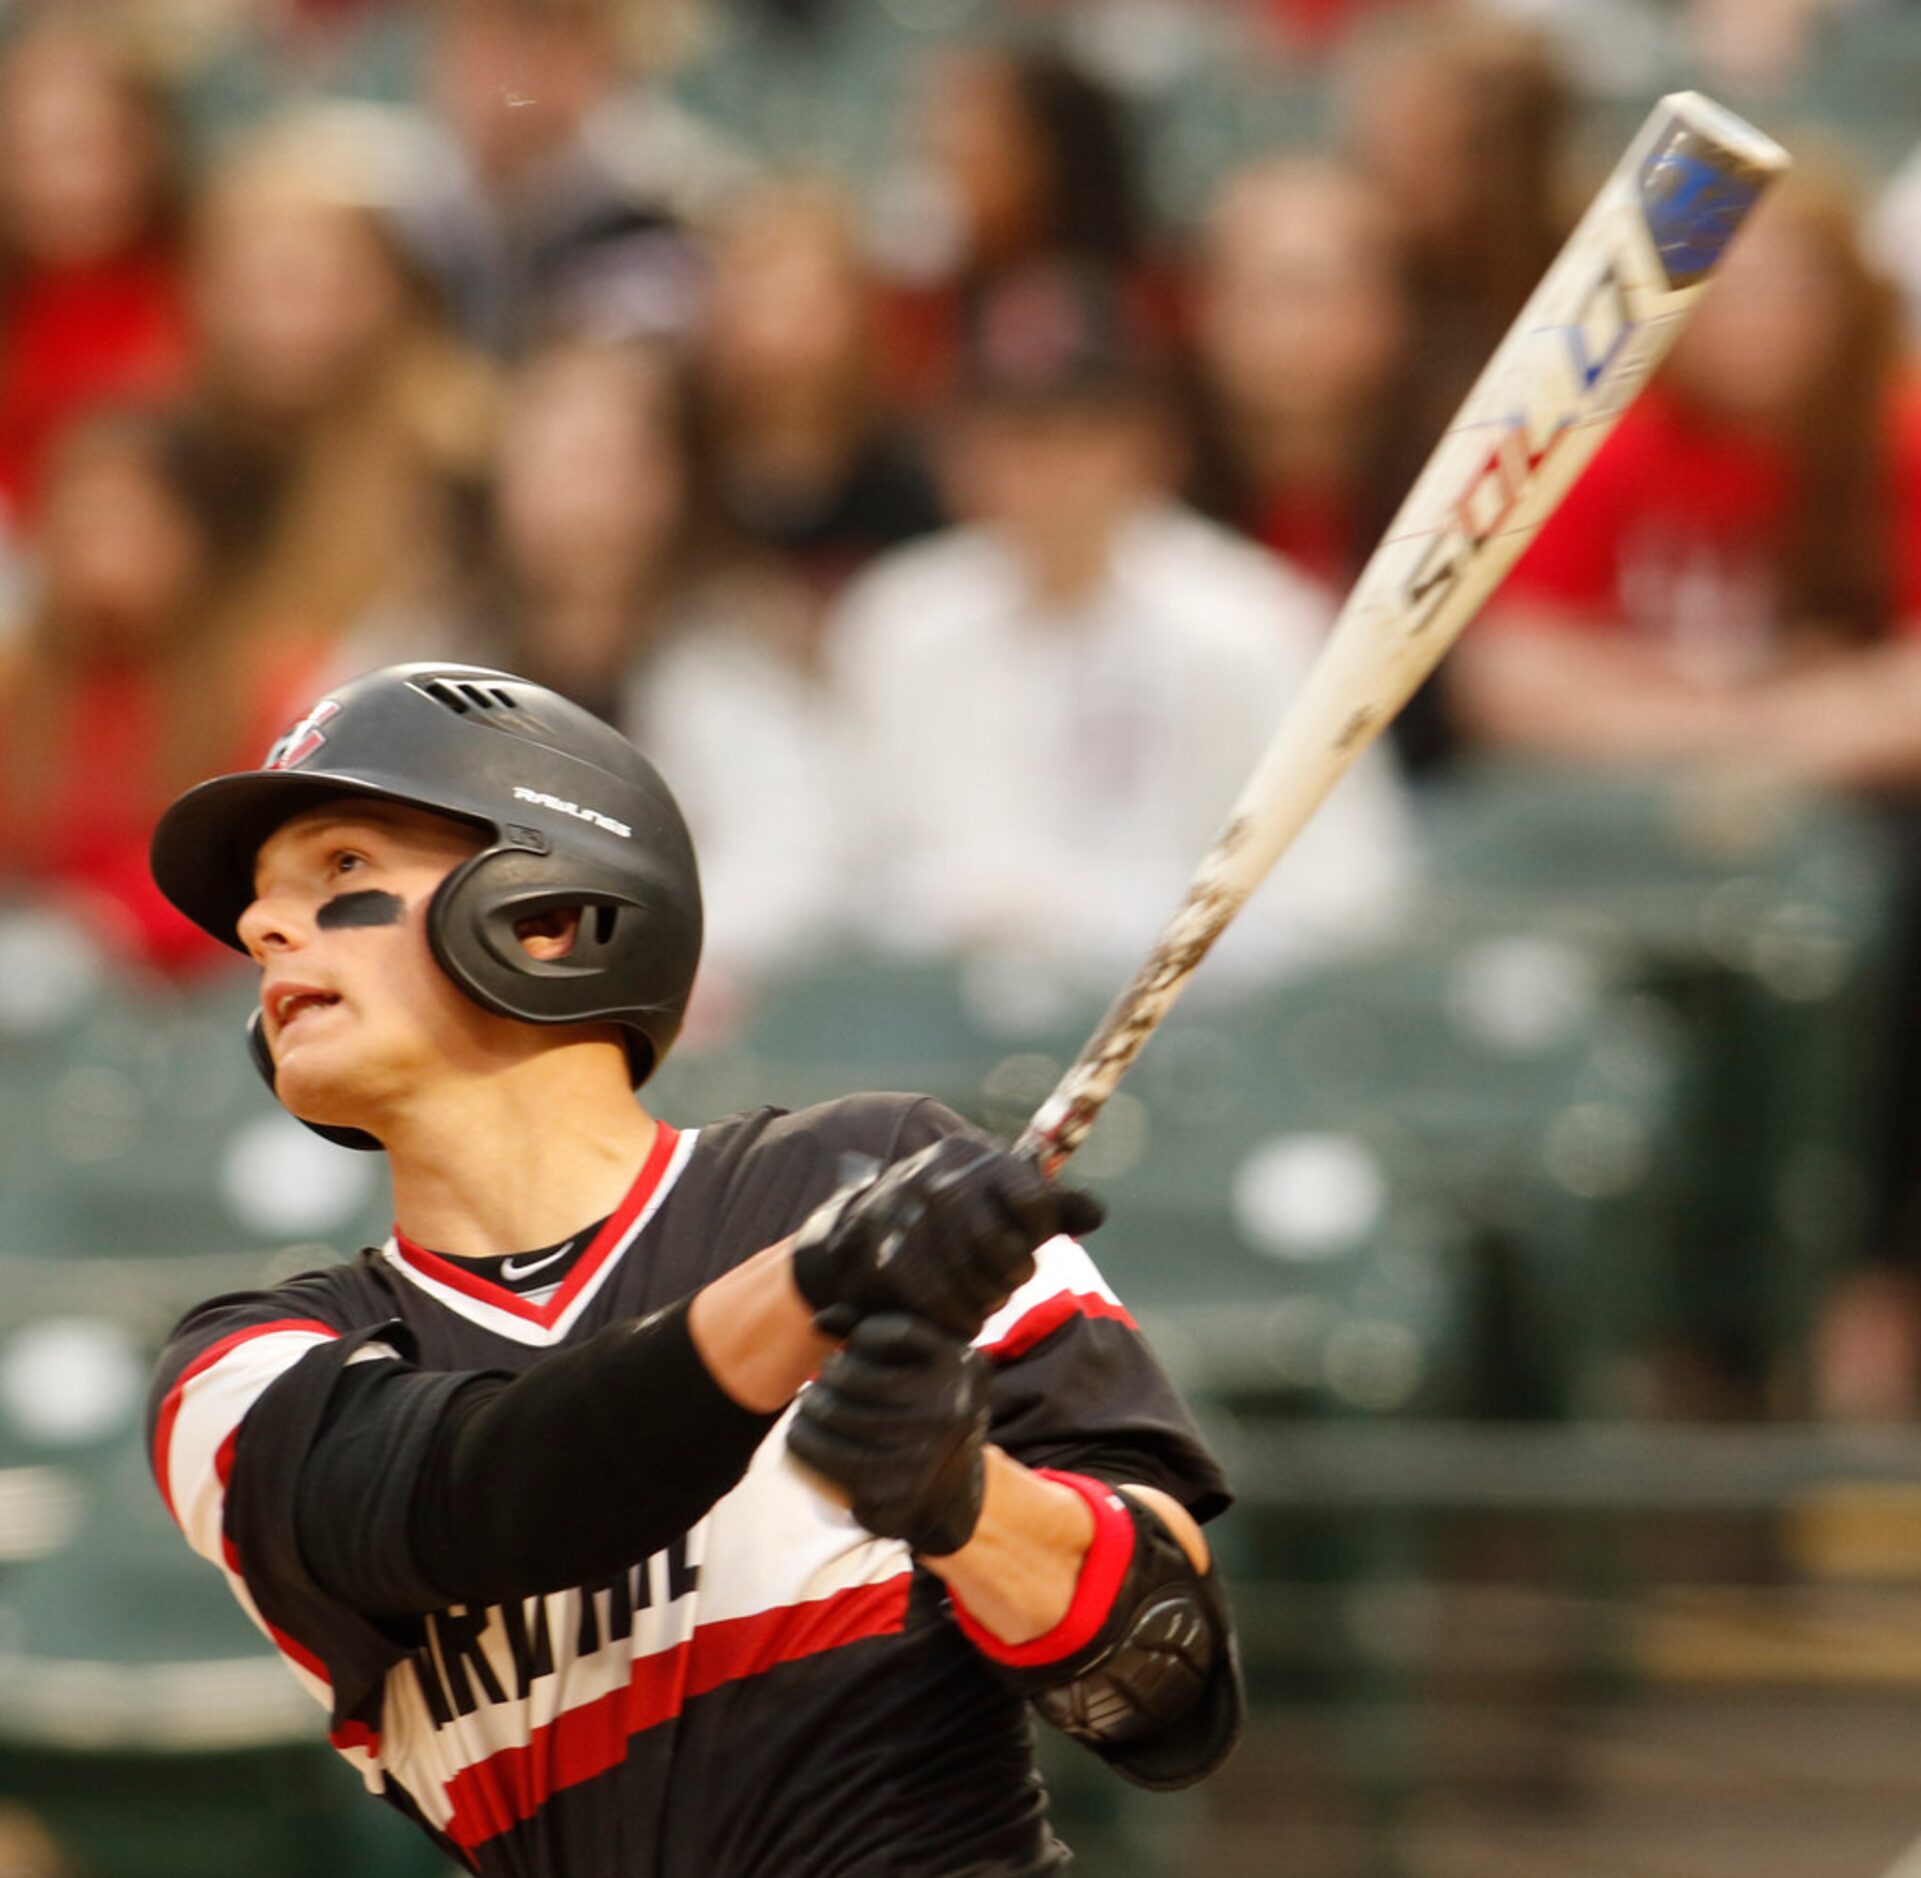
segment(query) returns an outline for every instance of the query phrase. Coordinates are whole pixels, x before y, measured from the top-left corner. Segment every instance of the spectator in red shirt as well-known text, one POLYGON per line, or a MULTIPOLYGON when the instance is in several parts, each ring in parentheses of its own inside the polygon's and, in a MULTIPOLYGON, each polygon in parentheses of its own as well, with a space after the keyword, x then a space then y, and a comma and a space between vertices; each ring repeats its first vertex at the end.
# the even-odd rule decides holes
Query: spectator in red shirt
POLYGON ((1921 778, 1921 390, 1902 354, 1895 291, 1862 257, 1853 197, 1805 163, 1773 192, 1727 256, 1723 276, 1701 305, 1661 381, 1632 408, 1453 659, 1453 695, 1463 727, 1490 745, 1572 760, 1759 772, 1872 794, 1895 843, 1907 903, 1893 989, 1881 1021, 1885 1090, 1873 1148, 1879 1168, 1869 1264, 1842 1284, 1817 1337, 1816 1382, 1823 1407, 1850 1418, 1909 1416, 1921 1403, 1921 1286, 1911 1272, 1921 1221, 1914 1146, 1921 1124, 1921 822, 1913 808, 1921 778))
POLYGON ((72 417, 108 399, 164 394, 183 383, 192 355, 182 282, 175 131, 163 95, 107 40, 62 21, 35 26, 13 45, 0 68, 0 507, 16 517, 33 498, 35 479, 46 451, 72 417))
POLYGON ((106 941, 145 963, 168 969, 204 967, 223 955, 154 891, 145 858, 153 819, 183 785, 240 760, 256 760, 308 692, 313 669, 297 645, 260 632, 231 605, 236 542, 199 428, 154 412, 115 407, 76 423, 54 450, 34 537, 41 586, 37 604, 0 653, 0 883, 53 894, 97 925, 106 941))
POLYGON ((1455 691, 1468 726, 1484 743, 1559 756, 1628 762, 1771 762, 1819 783, 1861 787, 1921 784, 1921 390, 1902 355, 1894 290, 1862 257, 1852 196, 1804 167, 1777 188, 1733 249, 1660 380, 1631 410, 1514 573, 1455 661, 1455 691))

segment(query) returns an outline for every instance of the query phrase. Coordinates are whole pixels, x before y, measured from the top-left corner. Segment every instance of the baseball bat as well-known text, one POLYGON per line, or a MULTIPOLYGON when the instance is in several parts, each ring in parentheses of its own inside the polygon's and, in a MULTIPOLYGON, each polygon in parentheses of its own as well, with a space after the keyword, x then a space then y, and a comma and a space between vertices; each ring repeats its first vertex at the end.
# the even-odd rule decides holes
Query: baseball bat
POLYGON ((1779 144, 1698 92, 1664 96, 1615 167, 1485 367, 1354 585, 1307 680, 1286 712, 1151 952, 1015 1144, 1054 1173, 1072 1154, 1209 949, 1342 774, 1407 701, 1524 550, 1664 356, 1746 215, 1789 159, 1779 144))

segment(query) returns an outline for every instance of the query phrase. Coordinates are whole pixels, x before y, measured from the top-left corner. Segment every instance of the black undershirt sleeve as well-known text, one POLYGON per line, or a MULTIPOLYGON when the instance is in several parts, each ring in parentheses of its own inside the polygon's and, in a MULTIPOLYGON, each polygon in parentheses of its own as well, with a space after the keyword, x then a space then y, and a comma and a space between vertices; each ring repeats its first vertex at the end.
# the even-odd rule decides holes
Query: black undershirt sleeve
POLYGON ((643 1320, 618 1325, 540 1360, 515 1377, 488 1372, 454 1377, 386 1359, 343 1369, 301 1472, 296 1498, 298 1544, 315 1584, 351 1608, 377 1618, 403 1618, 457 1603, 484 1605, 595 1583, 667 1545, 737 1483, 777 1417, 744 1410, 716 1384, 691 1341, 686 1300, 643 1320))

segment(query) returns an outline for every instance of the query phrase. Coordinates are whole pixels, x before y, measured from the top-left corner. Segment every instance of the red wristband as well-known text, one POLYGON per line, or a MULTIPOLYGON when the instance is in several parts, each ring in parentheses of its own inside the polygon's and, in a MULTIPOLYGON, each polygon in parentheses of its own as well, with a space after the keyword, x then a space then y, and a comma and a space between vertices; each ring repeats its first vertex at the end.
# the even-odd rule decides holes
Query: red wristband
POLYGON ((1045 1468, 1034 1470, 1039 1477, 1069 1488, 1086 1502, 1094 1514, 1094 1534, 1079 1567, 1074 1592, 1068 1608, 1058 1623, 1043 1635, 1019 1644, 1007 1643, 985 1628, 950 1589, 950 1600, 958 1626, 976 1648, 993 1660, 1016 1669, 1037 1667, 1071 1658, 1096 1636, 1109 1615, 1131 1563, 1135 1547, 1135 1525, 1129 1505, 1110 1484, 1083 1475, 1045 1468))

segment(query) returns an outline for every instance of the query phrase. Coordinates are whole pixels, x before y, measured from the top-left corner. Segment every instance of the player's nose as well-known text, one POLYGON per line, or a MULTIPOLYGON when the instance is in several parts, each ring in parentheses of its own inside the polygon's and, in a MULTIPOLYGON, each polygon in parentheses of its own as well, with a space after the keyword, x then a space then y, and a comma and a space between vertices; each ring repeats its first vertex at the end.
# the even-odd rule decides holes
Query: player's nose
POLYGON ((241 914, 236 927, 237 935, 246 951, 258 962, 300 947, 310 935, 311 925, 298 906, 284 893, 259 894, 241 914))

